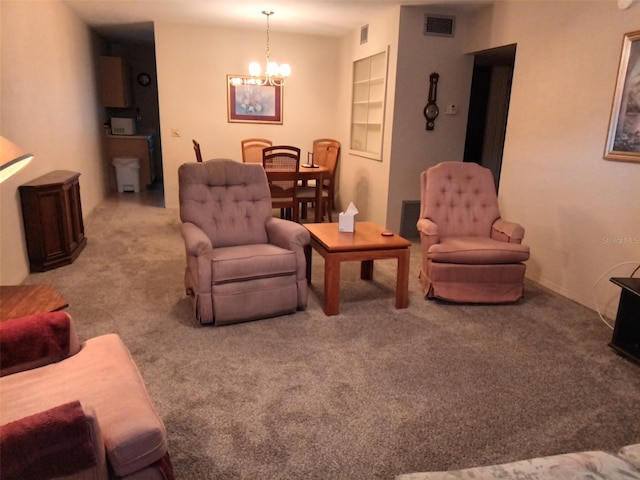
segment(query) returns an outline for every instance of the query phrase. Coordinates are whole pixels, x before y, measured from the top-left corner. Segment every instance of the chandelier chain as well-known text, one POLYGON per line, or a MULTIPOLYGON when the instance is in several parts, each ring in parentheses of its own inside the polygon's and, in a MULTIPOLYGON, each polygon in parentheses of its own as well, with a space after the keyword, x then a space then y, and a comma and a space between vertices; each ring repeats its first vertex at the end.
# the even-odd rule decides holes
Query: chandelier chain
POLYGON ((262 85, 281 86, 285 84, 286 79, 291 73, 290 65, 285 63, 280 65, 270 61, 270 16, 275 12, 264 10, 261 12, 267 17, 266 34, 266 62, 264 74, 265 75, 261 76, 261 67, 259 62, 252 62, 249 66, 249 71, 252 78, 248 79, 233 78, 229 81, 235 85, 245 84, 258 85, 262 85))
POLYGON ((274 13, 272 12, 263 11, 262 13, 264 13, 267 17, 267 30, 266 28, 267 50, 266 55, 267 63, 267 65, 270 59, 270 25, 269 21, 270 15, 274 13))

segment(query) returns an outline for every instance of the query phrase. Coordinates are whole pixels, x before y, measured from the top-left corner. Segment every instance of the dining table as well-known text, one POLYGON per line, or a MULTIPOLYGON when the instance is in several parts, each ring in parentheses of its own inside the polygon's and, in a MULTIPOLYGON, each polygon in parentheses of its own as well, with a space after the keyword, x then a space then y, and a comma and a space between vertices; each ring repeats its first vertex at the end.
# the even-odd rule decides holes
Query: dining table
POLYGON ((299 179, 305 184, 310 180, 315 180, 316 194, 315 223, 321 223, 323 215, 322 208, 322 192, 324 175, 328 173, 328 168, 322 165, 300 164, 299 171, 299 179))

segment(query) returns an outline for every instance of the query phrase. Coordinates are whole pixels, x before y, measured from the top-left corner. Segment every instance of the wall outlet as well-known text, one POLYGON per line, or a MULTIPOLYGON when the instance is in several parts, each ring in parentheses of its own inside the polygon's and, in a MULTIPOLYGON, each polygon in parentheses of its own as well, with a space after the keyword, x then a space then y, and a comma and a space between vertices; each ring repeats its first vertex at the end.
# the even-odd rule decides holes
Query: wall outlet
POLYGON ((181 137, 181 134, 179 129, 173 128, 171 130, 171 136, 174 137, 181 137))
POLYGON ((452 104, 445 106, 445 114, 454 115, 456 115, 458 112, 458 108, 456 105, 452 104))

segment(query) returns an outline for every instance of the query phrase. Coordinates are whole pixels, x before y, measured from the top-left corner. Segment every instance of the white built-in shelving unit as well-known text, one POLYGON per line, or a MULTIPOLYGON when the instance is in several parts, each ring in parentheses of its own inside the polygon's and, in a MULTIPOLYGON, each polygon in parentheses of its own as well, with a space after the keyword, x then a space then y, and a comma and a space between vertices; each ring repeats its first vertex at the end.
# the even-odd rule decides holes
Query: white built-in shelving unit
POLYGON ((383 135, 385 103, 387 68, 387 51, 353 62, 352 116, 351 121, 351 136, 350 147, 351 153, 363 156, 377 160, 381 160, 383 135))

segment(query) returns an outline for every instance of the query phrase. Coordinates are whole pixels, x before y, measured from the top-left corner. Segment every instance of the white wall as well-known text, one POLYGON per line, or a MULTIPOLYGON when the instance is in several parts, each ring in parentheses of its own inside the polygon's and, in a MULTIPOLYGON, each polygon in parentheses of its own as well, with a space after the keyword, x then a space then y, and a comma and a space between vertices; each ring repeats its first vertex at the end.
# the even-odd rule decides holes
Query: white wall
POLYGON ((549 2, 522 1, 518 2, 500 2, 471 17, 466 46, 467 52, 517 43, 517 50, 499 195, 503 216, 522 223, 526 230, 525 241, 531 248, 531 258, 527 263, 527 277, 593 309, 594 289, 599 304, 613 318, 620 289, 608 283, 609 276, 629 276, 635 265, 615 266, 625 262, 640 264, 640 164, 606 161, 603 156, 623 34, 640 28, 640 5, 637 1, 627 10, 619 10, 615 1, 561 1, 549 2))
POLYGON ((393 140, 386 221, 387 227, 394 231, 400 231, 402 201, 407 200, 415 201, 420 199, 419 174, 429 167, 443 161, 462 161, 464 150, 470 91, 473 69, 473 56, 463 54, 463 42, 465 31, 465 17, 457 15, 454 8, 443 10, 432 7, 403 7, 401 11, 398 63, 395 96, 395 113, 393 121, 393 140), (423 31, 425 13, 456 16, 455 37, 424 36, 423 31), (429 75, 433 72, 440 74, 437 92, 437 102, 440 112, 433 131, 426 131, 426 122, 423 111, 428 99, 429 87, 429 75), (454 103, 458 108, 457 115, 445 115, 445 106, 454 103))
MULTIPOLYGON (((96 102, 96 92, 90 31, 87 26, 60 1, 34 2, 2 1, 0 5, 1 38, 0 133, 36 156, 22 171, 0 185, 1 204, 0 217, 0 284, 17 284, 22 282, 29 272, 18 186, 54 170, 69 170, 79 172, 82 208, 85 218, 105 196, 104 182, 101 165, 100 127, 96 102)), ((90 242, 92 232, 85 232, 90 242)))
POLYGON ((337 206, 342 210, 352 201, 360 211, 357 220, 370 220, 385 226, 387 213, 387 198, 389 190, 389 179, 394 106, 395 76, 397 57, 400 7, 396 7, 370 20, 368 31, 368 42, 360 46, 360 28, 342 38, 340 46, 340 92, 338 96, 340 103, 335 106, 340 115, 342 146, 338 175, 337 206), (383 138, 382 161, 373 160, 349 153, 352 86, 352 66, 353 62, 389 49, 385 120, 383 138))
POLYGON ((264 31, 237 30, 189 25, 160 23, 155 25, 155 31, 165 194, 166 207, 178 207, 177 169, 182 163, 195 161, 192 145, 192 138, 200 142, 204 158, 229 158, 242 161, 240 143, 243 138, 260 137, 271 139, 274 143, 299 146, 303 160, 311 149, 313 139, 327 137, 346 142, 340 135, 336 105, 338 78, 337 39, 304 35, 296 35, 271 32, 271 59, 278 62, 288 62, 292 67, 292 75, 284 87, 283 125, 227 123, 227 74, 247 74, 248 64, 253 60, 264 62, 266 39, 264 31), (171 137, 171 129, 180 129, 181 137, 171 137))
POLYGON ((341 58, 343 80, 340 110, 345 139, 349 137, 352 62, 389 48, 389 61, 382 163, 349 153, 348 143, 343 145, 339 175, 339 205, 343 207, 353 200, 360 213, 357 219, 375 221, 395 231, 400 229, 402 201, 407 200, 420 200, 419 173, 430 166, 445 160, 461 161, 463 156, 469 95, 474 57, 463 54, 464 18, 458 17, 456 36, 452 38, 423 36, 424 13, 455 14, 455 9, 442 10, 432 7, 396 7, 369 21, 369 42, 360 46, 360 30, 355 31, 343 39, 341 58), (438 101, 441 111, 434 131, 426 132, 423 110, 428 98, 429 74, 435 71, 439 73, 438 101), (444 115, 445 104, 456 104, 460 112, 455 116, 444 115))

